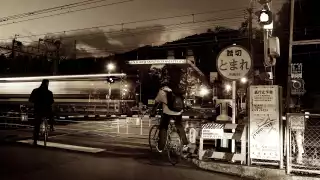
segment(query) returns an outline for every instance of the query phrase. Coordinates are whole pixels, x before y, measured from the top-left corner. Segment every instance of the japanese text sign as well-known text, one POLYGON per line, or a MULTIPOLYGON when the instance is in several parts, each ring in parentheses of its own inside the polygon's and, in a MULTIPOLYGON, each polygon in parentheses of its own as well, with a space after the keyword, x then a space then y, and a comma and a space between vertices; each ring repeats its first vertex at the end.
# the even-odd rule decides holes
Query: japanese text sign
POLYGON ((225 78, 229 79, 230 80, 237 80, 243 77, 245 77, 250 70, 252 65, 252 60, 250 55, 248 51, 244 48, 240 46, 234 45, 228 47, 221 51, 217 58, 216 63, 218 72, 225 78))

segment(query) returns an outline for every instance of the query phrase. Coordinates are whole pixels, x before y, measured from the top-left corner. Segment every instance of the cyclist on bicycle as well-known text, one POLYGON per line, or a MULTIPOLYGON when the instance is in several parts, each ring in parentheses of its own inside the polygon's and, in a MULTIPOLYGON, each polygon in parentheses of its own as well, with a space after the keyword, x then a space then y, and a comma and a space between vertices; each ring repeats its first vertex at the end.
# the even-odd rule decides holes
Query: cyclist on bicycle
POLYGON ((181 91, 178 87, 180 83, 180 78, 178 75, 174 75, 170 77, 169 83, 163 83, 162 87, 159 91, 156 98, 155 99, 155 106, 153 107, 152 114, 154 115, 159 104, 162 104, 162 108, 163 112, 160 123, 160 127, 158 147, 158 151, 161 153, 164 148, 166 143, 167 132, 170 119, 174 119, 175 121, 175 125, 182 140, 182 142, 184 146, 184 150, 187 148, 188 142, 184 128, 182 125, 183 98, 183 96, 181 91))
POLYGON ((34 141, 34 145, 37 145, 37 141, 39 137, 40 126, 44 117, 49 119, 50 128, 52 132, 53 131, 53 127, 52 106, 53 102, 54 104, 53 94, 48 88, 49 84, 49 80, 45 79, 44 79, 39 87, 33 90, 28 101, 34 104, 34 118, 35 116, 34 123, 34 130, 33 135, 34 141))

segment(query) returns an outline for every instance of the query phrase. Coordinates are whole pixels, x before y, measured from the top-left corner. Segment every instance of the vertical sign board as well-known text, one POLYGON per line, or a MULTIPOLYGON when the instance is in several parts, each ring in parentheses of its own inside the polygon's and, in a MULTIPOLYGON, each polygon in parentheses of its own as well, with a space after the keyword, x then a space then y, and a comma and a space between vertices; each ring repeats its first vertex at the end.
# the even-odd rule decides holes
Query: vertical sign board
POLYGON ((271 160, 280 161, 281 152, 280 131, 280 121, 279 90, 279 86, 250 86, 250 119, 249 123, 250 127, 250 158, 253 159, 271 160))

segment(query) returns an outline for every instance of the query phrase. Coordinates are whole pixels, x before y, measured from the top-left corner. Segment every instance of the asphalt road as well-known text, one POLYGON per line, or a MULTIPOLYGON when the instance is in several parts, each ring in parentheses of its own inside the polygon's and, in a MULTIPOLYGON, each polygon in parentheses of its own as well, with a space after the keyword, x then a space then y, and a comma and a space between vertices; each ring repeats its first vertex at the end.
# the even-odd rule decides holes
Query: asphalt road
POLYGON ((177 180, 190 179, 198 179, 196 180, 208 179, 231 180, 240 178, 206 172, 198 169, 192 165, 185 163, 173 166, 163 161, 161 156, 146 154, 138 156, 133 155, 128 157, 128 156, 115 155, 107 153, 101 153, 95 154, 71 152, 58 149, 51 149, 40 147, 33 147, 28 145, 8 144, 0 148, 1 159, 0 164, 0 179, 7 180, 29 180, 27 179, 38 180, 42 179, 51 180, 67 179, 88 180, 113 180, 126 179, 131 180, 136 179, 147 180, 152 179, 156 180, 171 179, 177 180))
MULTIPOLYGON (((136 135, 129 135, 125 134, 119 135, 107 132, 77 131, 73 130, 65 131, 58 130, 49 137, 49 147, 45 148, 41 146, 36 147, 31 145, 31 131, 27 129, 22 130, 0 130, 0 137, 2 137, 0 152, 0 179, 3 180, 36 180, 40 179, 51 180, 67 179, 86 180, 98 180, 127 179, 131 180, 148 179, 159 180, 167 179, 182 180, 186 179, 190 180, 195 179, 199 180, 204 179, 230 180, 241 179, 241 178, 203 171, 191 164, 186 162, 173 166, 168 162, 166 157, 158 154, 149 152, 147 136, 141 136, 137 131, 136 135)), ((96 125, 80 126, 76 128, 82 127, 87 130, 96 129, 93 127, 107 128, 98 123, 96 125)), ((135 132, 134 128, 129 131, 135 132)), ((70 125, 66 127, 71 129, 70 125)))

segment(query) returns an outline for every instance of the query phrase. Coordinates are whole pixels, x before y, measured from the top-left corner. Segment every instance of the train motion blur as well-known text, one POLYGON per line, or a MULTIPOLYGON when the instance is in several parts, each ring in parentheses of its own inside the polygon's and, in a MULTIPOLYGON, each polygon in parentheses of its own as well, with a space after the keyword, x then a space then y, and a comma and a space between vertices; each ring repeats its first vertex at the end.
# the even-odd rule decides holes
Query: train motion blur
POLYGON ((115 113, 121 113, 123 104, 133 104, 134 102, 135 89, 130 88, 130 82, 126 80, 126 74, 93 74, 89 75, 77 75, 55 76, 22 77, 0 78, 0 107, 3 112, 20 111, 21 106, 31 107, 31 104, 27 101, 33 89, 39 87, 43 79, 49 79, 49 89, 53 92, 55 101, 54 110, 58 113, 96 114, 115 113))

